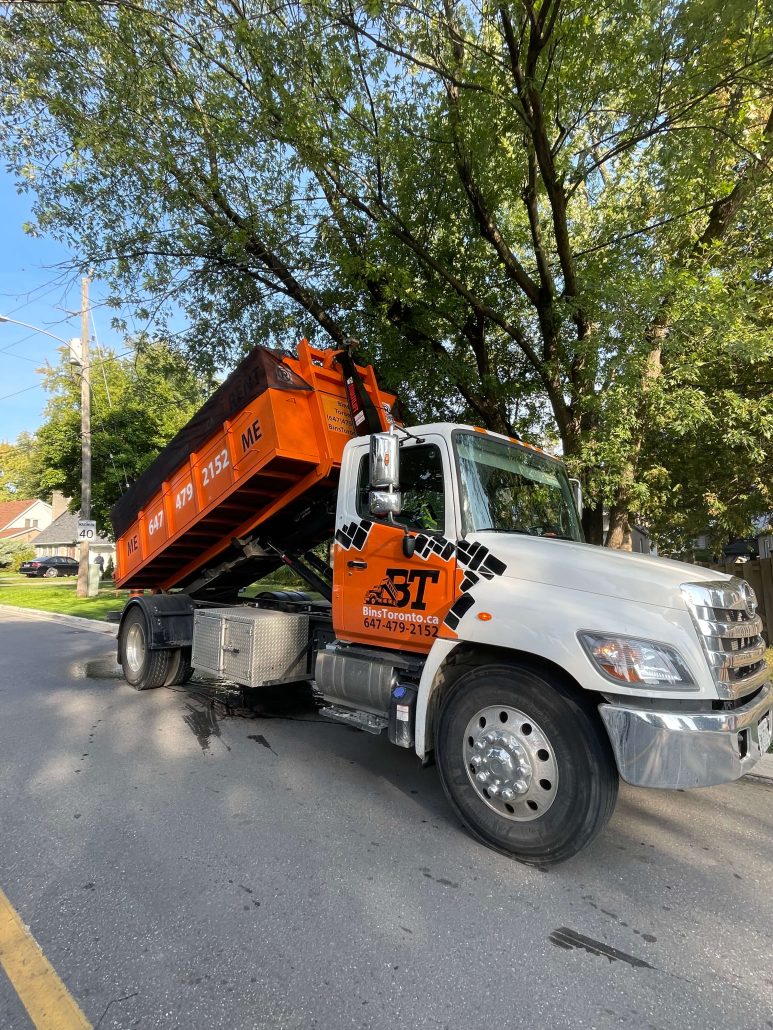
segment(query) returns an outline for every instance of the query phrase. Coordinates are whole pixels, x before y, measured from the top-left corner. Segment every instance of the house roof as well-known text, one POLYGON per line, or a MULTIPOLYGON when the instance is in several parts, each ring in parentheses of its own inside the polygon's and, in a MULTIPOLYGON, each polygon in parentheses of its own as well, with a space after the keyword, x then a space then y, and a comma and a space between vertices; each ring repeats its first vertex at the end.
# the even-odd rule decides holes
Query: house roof
MULTIPOLYGON (((67 511, 62 514, 36 537, 34 541, 34 546, 59 544, 74 545, 77 541, 77 524, 80 514, 67 511)), ((112 545, 112 540, 99 533, 93 542, 105 545, 112 545)))
POLYGON ((5 529, 13 522, 20 518, 30 507, 37 503, 36 499, 25 499, 2 502, 0 504, 0 529, 5 529))
POLYGON ((37 530, 30 527, 25 528, 8 528, 0 530, 0 539, 4 539, 13 538, 19 536, 23 536, 32 532, 37 532, 37 530))

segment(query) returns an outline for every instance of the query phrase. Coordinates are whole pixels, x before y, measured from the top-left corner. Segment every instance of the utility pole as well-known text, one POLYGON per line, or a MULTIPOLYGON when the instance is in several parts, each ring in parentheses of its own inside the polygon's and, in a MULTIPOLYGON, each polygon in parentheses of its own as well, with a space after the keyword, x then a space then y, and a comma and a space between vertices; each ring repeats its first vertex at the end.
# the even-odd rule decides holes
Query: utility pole
MULTIPOLYGON (((81 505, 81 518, 90 519, 91 497, 91 422, 90 347, 89 277, 83 277, 81 285, 81 505)), ((89 559, 89 541, 85 539, 80 542, 79 567, 77 589, 77 597, 88 597, 89 559)))

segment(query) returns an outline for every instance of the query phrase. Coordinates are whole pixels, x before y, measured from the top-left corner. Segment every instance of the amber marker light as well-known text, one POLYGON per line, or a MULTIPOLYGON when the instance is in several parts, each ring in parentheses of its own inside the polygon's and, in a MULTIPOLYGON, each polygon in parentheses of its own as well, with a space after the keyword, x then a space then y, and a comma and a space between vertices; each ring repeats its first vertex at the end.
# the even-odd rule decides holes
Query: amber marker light
POLYGON ((477 614, 477 618, 482 621, 490 621, 493 617, 491 613, 485 612, 481 612, 477 614))

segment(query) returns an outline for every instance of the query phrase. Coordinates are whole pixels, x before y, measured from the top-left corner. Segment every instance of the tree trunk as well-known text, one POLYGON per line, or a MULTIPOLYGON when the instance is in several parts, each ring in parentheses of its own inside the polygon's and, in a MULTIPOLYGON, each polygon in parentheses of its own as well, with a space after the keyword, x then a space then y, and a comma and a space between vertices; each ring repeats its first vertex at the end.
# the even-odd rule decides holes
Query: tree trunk
POLYGON ((629 517, 629 511, 614 504, 610 512, 609 526, 605 544, 609 548, 633 551, 632 533, 629 517))

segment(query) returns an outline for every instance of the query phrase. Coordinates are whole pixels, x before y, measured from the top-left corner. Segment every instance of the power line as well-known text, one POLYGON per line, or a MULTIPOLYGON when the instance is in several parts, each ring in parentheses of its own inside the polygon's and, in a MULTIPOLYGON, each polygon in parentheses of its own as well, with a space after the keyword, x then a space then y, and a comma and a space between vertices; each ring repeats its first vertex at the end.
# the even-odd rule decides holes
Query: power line
POLYGON ((34 384, 34 385, 14 392, 6 395, 0 396, 0 400, 5 400, 26 392, 36 389, 42 388, 43 384, 34 384))

